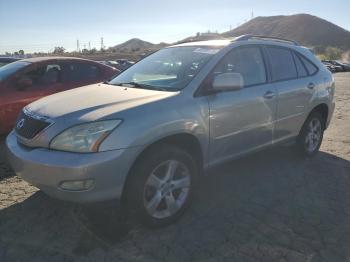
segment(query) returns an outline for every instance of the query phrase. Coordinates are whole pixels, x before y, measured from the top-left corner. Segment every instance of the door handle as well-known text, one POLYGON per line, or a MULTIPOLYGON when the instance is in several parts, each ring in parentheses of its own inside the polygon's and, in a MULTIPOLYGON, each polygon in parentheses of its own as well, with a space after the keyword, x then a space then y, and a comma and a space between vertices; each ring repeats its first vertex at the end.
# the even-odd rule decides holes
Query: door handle
POLYGON ((312 90, 313 89, 315 88, 315 84, 313 83, 309 83, 307 87, 307 88, 312 90))
POLYGON ((274 94, 276 93, 272 91, 268 91, 262 96, 266 99, 270 99, 274 98, 276 94, 274 94))

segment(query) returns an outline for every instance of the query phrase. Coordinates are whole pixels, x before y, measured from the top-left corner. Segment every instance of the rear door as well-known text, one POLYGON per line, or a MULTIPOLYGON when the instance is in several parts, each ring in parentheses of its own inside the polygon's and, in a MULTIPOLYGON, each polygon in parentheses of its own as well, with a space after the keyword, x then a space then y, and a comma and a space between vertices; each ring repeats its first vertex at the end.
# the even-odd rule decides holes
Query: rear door
POLYGON ((315 84, 310 73, 316 73, 308 70, 301 58, 295 51, 288 48, 276 46, 266 46, 265 50, 268 58, 270 67, 272 82, 277 90, 278 96, 277 114, 274 135, 274 143, 297 135, 305 119, 305 114, 307 111, 309 103, 314 93, 315 84))
POLYGON ((99 66, 92 63, 73 61, 69 62, 65 62, 64 66, 64 70, 62 80, 64 85, 61 91, 79 87, 86 85, 102 82, 105 78, 103 72, 99 66))
POLYGON ((212 74, 212 79, 218 74, 233 72, 241 74, 244 81, 244 88, 237 91, 224 92, 215 94, 208 97, 210 112, 210 159, 212 164, 226 160, 240 154, 254 150, 264 146, 272 144, 272 135, 277 103, 275 86, 268 83, 266 66, 262 51, 259 46, 250 45, 242 47, 235 48, 217 65, 212 74))

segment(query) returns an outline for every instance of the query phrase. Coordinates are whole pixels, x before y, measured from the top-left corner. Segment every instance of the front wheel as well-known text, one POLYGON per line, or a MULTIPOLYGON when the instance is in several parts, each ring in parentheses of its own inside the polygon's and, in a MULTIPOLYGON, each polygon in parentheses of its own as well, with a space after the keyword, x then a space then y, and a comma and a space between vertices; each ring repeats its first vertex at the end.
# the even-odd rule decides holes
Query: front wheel
POLYGON ((300 133, 297 139, 297 143, 296 145, 299 152, 305 156, 312 157, 318 152, 322 142, 325 126, 325 120, 321 114, 317 112, 313 112, 308 118, 304 124, 300 133))
POLYGON ((162 145, 154 148, 146 154, 136 166, 132 174, 132 181, 129 190, 129 194, 138 216, 146 225, 153 227, 158 227, 165 226, 172 223, 178 219, 189 205, 192 195, 196 177, 198 172, 197 166, 192 156, 182 149, 169 145, 162 145))

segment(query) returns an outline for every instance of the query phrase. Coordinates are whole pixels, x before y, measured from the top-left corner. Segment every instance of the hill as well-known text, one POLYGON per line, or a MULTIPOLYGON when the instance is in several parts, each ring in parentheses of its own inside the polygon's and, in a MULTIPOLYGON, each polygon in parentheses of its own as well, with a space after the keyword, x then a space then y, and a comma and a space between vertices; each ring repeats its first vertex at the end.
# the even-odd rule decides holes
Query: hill
MULTIPOLYGON (((345 51, 350 50, 350 32, 330 22, 315 16, 304 14, 296 14, 298 15, 283 16, 257 17, 242 25, 230 31, 221 34, 217 33, 197 33, 196 35, 188 37, 173 44, 177 44, 187 42, 199 41, 230 38, 246 34, 262 35, 286 38, 297 41, 304 46, 315 47, 315 52, 324 53, 325 48, 329 46, 337 47, 345 51)), ((115 46, 111 48, 114 52, 122 54, 129 54, 138 55, 153 52, 169 45, 165 43, 155 44, 137 38, 133 38, 121 44, 115 46)))
POLYGON ((133 38, 121 44, 117 45, 113 47, 112 48, 117 51, 129 52, 133 52, 150 50, 154 50, 162 48, 168 45, 166 43, 154 44, 137 38, 133 38))
POLYGON ((298 15, 284 16, 257 17, 242 25, 230 31, 223 33, 222 36, 227 37, 233 37, 246 34, 250 34, 272 36, 286 38, 296 40, 301 44, 307 46, 317 46, 324 47, 331 46, 340 48, 344 50, 350 50, 350 32, 330 22, 315 16, 304 14, 296 14, 298 15))

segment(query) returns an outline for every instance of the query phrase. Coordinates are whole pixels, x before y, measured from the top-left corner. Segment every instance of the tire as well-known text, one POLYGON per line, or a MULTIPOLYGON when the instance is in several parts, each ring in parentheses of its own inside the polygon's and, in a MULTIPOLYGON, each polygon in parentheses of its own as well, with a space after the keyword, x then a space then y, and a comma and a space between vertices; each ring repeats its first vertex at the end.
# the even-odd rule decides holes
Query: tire
POLYGON ((317 154, 322 143, 325 126, 325 120, 323 116, 318 112, 316 111, 311 113, 305 122, 297 138, 296 146, 297 152, 301 154, 302 156, 311 157, 315 156, 317 154))
POLYGON ((128 201, 134 211, 143 224, 150 227, 161 227, 169 225, 179 219, 188 207, 191 201, 198 174, 198 168, 194 159, 190 154, 178 147, 164 144, 156 146, 147 151, 135 165, 131 172, 131 181, 127 189, 128 201))

